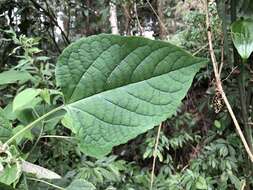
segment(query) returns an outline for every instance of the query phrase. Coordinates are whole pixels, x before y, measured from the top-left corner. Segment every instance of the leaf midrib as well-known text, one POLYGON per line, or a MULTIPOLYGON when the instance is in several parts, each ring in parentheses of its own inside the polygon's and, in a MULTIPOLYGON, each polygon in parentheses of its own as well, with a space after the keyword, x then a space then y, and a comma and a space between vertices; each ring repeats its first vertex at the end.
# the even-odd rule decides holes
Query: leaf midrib
MULTIPOLYGON (((94 64, 100 57, 101 59, 101 55, 102 55, 110 49, 115 46, 123 46, 127 43, 126 42, 122 44, 116 43, 111 45, 103 50, 88 67, 86 71, 85 69, 80 76, 79 80, 78 80, 77 84, 72 91, 70 96, 68 96, 68 102, 73 103, 71 100, 77 89, 84 75, 89 69, 89 68, 93 66, 95 69, 94 64)), ((127 57, 136 50, 143 47, 148 46, 148 42, 147 44, 142 46, 137 46, 139 47, 135 48, 125 55, 122 59, 119 64, 118 63, 107 78, 105 82, 105 85, 107 80, 115 69, 116 68, 124 61, 126 57, 127 57)), ((181 52, 181 50, 180 48, 175 46, 172 51, 171 51, 163 58, 159 61, 155 67, 156 68, 157 68, 158 65, 172 53, 179 52, 181 52)), ((141 61, 137 66, 132 73, 132 76, 135 71, 143 62, 145 60, 153 53, 163 48, 168 48, 168 46, 162 46, 157 49, 149 54, 141 60, 141 61)), ((196 58, 192 56, 192 55, 185 51, 183 51, 184 53, 186 53, 179 58, 188 56, 196 59, 196 58)), ((158 74, 156 75, 146 79, 144 80, 148 80, 154 77, 164 75, 162 74, 158 74)), ((173 70, 184 68, 182 67, 178 67, 180 68, 176 68, 169 71, 170 72, 175 71, 173 70)), ((81 99, 87 98, 86 96, 75 101, 83 100, 81 99)), ((67 59, 69 60, 69 58, 73 52, 71 52, 68 57, 67 59)), ((171 67, 175 66, 175 62, 174 62, 171 67)), ((113 88, 109 88, 108 90, 115 89, 113 88)), ((128 84, 133 84, 130 80, 130 83, 128 84)), ((81 42, 79 46, 81 46, 82 43, 81 42)), ((156 69, 152 72, 154 73, 156 69)), ((138 81, 136 82, 140 82, 142 81, 138 81)), ((177 59, 176 63, 178 61, 177 59)), ((151 42, 150 40, 149 43, 151 42)), ((68 63, 67 66, 69 65, 68 63)), ((163 73, 166 74, 168 73, 163 73)), ((123 86, 118 86, 121 87, 123 86)), ((172 45, 171 43, 170 45, 172 45)), ((132 78, 131 76, 130 78, 132 78)), ((118 88, 117 86, 116 88, 118 88)))
POLYGON ((95 96, 102 96, 100 95, 111 91, 112 91, 122 88, 126 88, 128 86, 134 85, 140 83, 141 83, 148 80, 153 79, 151 78, 161 77, 175 71, 179 70, 183 68, 186 68, 198 65, 199 64, 205 62, 202 60, 198 62, 195 62, 195 63, 191 65, 185 66, 172 70, 169 72, 159 75, 151 77, 145 80, 135 82, 127 84, 128 85, 122 86, 121 86, 114 88, 103 91, 96 94, 94 94, 90 96, 83 98, 65 105, 65 106, 70 107, 75 104, 77 104, 82 101, 85 100, 92 98, 95 96))

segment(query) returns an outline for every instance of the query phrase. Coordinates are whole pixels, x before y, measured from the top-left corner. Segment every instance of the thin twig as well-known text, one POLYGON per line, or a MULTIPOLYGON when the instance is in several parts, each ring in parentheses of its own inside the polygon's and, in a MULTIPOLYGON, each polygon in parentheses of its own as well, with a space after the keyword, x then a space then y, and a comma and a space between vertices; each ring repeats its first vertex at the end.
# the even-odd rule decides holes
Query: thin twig
POLYGON ((161 19, 160 18, 156 11, 153 7, 149 0, 146 0, 146 1, 155 15, 163 28, 164 28, 166 32, 167 30, 167 29, 165 25, 161 19))
POLYGON ((208 44, 206 44, 200 48, 193 53, 192 55, 195 56, 196 55, 203 50, 208 47, 208 44))
POLYGON ((52 19, 52 20, 56 27, 58 27, 58 28, 60 31, 63 39, 66 45, 70 44, 70 41, 61 27, 58 23, 57 18, 54 12, 49 5, 47 1, 48 0, 44 0, 45 4, 46 4, 47 10, 49 14, 48 15, 49 18, 52 19))
POLYGON ((226 78, 222 80, 222 82, 226 81, 230 76, 232 73, 233 75, 233 73, 238 67, 237 65, 236 68, 235 66, 229 74, 228 74, 226 78))
POLYGON ((136 17, 138 27, 140 30, 140 34, 142 37, 143 33, 143 29, 139 20, 137 8, 137 5, 135 1, 134 6, 134 10, 136 17))
POLYGON ((161 130, 163 123, 161 123, 158 128, 158 129, 155 145, 153 155, 153 159, 152 170, 151 175, 150 186, 150 190, 154 189, 153 188, 154 178, 154 176, 156 161, 157 153, 159 141, 160 135, 161 130))
POLYGON ((52 42, 53 42, 55 46, 57 51, 59 52, 57 53, 61 54, 62 51, 57 43, 55 39, 54 29, 50 26, 51 31, 52 31, 52 36, 50 32, 50 31, 47 31, 49 35, 52 40, 52 42))
POLYGON ((244 190, 246 186, 246 181, 244 179, 243 182, 241 186, 240 190, 244 190))
MULTIPOLYGON (((56 19, 55 21, 56 15, 55 17, 54 12, 52 16, 51 12, 53 11, 49 11, 52 9, 48 10, 46 10, 44 7, 34 0, 30 0, 33 4, 36 9, 40 12, 45 14, 54 24, 60 31, 64 42, 66 45, 70 44, 70 40, 68 38, 65 34, 63 30, 58 23, 56 19)), ((49 9, 49 7, 47 3, 47 1, 45 2, 46 4, 48 9, 49 9)))
POLYGON ((224 59, 224 35, 222 32, 221 46, 221 63, 219 69, 219 75, 221 75, 222 67, 223 69, 224 59))
POLYGON ((231 117, 233 121, 236 128, 238 134, 241 139, 241 140, 250 159, 253 163, 253 154, 252 154, 245 138, 239 124, 233 111, 229 102, 223 89, 219 73, 218 68, 218 66, 214 52, 212 41, 212 34, 210 26, 210 21, 208 7, 208 0, 205 0, 206 21, 207 31, 208 40, 209 44, 209 50, 213 66, 216 83, 217 89, 220 93, 228 110, 231 117))
POLYGON ((44 130, 44 122, 42 122, 42 126, 40 132, 40 133, 34 144, 29 152, 26 157, 29 158, 29 157, 36 147, 39 142, 44 130))

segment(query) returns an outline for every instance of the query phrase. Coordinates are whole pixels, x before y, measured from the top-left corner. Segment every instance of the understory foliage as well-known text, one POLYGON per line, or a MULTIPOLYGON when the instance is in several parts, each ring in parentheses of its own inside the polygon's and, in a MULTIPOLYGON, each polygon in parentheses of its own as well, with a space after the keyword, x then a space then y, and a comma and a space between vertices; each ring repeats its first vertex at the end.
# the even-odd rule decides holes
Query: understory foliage
MULTIPOLYGON (((150 180, 154 154, 157 154, 153 190, 249 190, 253 188, 252 165, 236 132, 227 110, 216 89, 213 78, 213 70, 209 60, 208 44, 205 26, 205 15, 203 4, 196 1, 165 1, 162 9, 163 19, 159 13, 159 0, 145 1, 120 0, 112 1, 81 1, 77 0, 69 1, 47 1, 29 0, 19 1, 5 0, 0 2, 0 140, 0 147, 13 136, 20 134, 8 144, 8 151, 0 150, 0 189, 39 190, 64 189, 69 190, 143 190, 150 189, 150 180), (123 37, 104 34, 111 31, 108 20, 110 3, 116 3, 119 34, 140 36, 147 32, 151 32, 154 39, 163 39, 167 42, 154 41, 140 37, 123 37), (149 87, 144 85, 138 86, 143 81, 157 86, 160 92, 155 95, 160 97, 162 89, 170 92, 158 100, 150 98, 149 87), (143 54, 148 61, 138 70, 126 67, 123 63, 140 64, 144 62, 137 61, 143 54), (123 91, 131 92, 140 103, 139 109, 131 107, 127 99, 131 100, 123 91), (85 69, 82 63, 91 61, 98 63, 90 70, 89 76, 82 76, 85 69), (23 133, 18 133, 24 128, 53 110, 57 111, 38 122, 23 133), (166 104, 166 109, 156 109, 143 103, 148 98, 158 105, 166 104), (179 87, 184 90, 172 97, 176 100, 172 107, 168 102, 175 90, 171 87, 179 87), (170 79, 164 83, 151 81, 150 78, 158 78, 169 74, 170 79), (156 152, 154 152, 159 122, 163 122, 156 152), (179 53, 187 58, 178 61, 174 69, 172 65, 179 53), (163 66, 159 69, 144 68, 154 62, 163 66), (127 126, 127 130, 112 130, 112 126, 119 127, 122 123, 127 126), (159 59, 151 53, 166 48, 159 55, 159 59), (94 115, 104 121, 110 120, 110 124, 93 119, 94 115), (106 84, 101 85, 104 75, 109 76, 106 84), (99 103, 102 98, 110 103, 110 105, 99 103), (162 21, 168 31, 162 33, 162 21), (139 117, 128 111, 138 110, 139 117), (135 127, 137 122, 138 128, 129 130, 130 123, 135 127), (72 67, 74 61, 79 63, 81 67, 72 67), (182 48, 186 50, 200 59, 188 54, 182 48), (81 74, 73 77, 72 72, 81 74), (139 52, 134 51, 147 46, 139 52), (152 118, 143 115, 151 114, 152 118), (126 61, 129 54, 133 55, 126 61), (161 34, 166 35, 166 40, 161 34)), ((251 13, 248 7, 252 7, 251 1, 225 1, 220 2, 210 1, 209 8, 215 55, 225 63, 221 75, 226 93, 241 125, 245 124, 242 104, 239 100, 242 95, 238 85, 238 78, 242 72, 240 64, 247 64, 244 78, 245 82, 248 120, 251 126, 253 96, 252 85, 252 36, 253 31, 251 27, 245 38, 249 39, 247 49, 236 50, 241 41, 241 22, 231 33, 230 24, 241 17, 248 19, 251 13), (240 59, 241 52, 248 54, 240 59), (225 15, 222 11, 223 7, 227 10, 225 15)))

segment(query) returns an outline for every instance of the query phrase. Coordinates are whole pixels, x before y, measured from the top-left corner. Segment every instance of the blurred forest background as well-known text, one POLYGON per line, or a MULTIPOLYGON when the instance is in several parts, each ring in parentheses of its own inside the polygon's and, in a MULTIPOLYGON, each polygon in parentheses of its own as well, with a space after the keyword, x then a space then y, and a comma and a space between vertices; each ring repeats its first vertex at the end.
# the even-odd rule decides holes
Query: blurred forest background
MULTIPOLYGON (((6 114, 17 130, 30 121, 25 115, 19 116, 11 115, 11 104, 14 96, 23 89, 27 87, 36 87, 48 89, 55 89, 45 92, 45 99, 50 96, 50 106, 56 105, 59 100, 59 94, 55 82, 54 73, 55 64, 58 56, 70 43, 82 37, 103 33, 108 33, 143 36, 148 38, 165 40, 183 48, 197 56, 209 58, 205 21, 204 1, 197 0, 34 0, 0 0, 0 73, 15 67, 15 72, 9 72, 7 77, 14 78, 20 75, 20 82, 6 81, 3 75, 0 79, 0 106, 6 114), (24 71, 21 77, 20 70, 24 71)), ((158 145, 158 155, 155 170, 154 190, 193 190, 197 189, 238 190, 253 188, 252 164, 247 162, 247 156, 240 140, 235 131, 228 113, 215 89, 212 66, 208 64, 206 68, 202 69, 196 76, 193 84, 176 115, 164 123, 158 145)), ((71 132, 55 120, 44 126, 43 130, 35 128, 18 143, 22 152, 27 155, 28 161, 53 170, 61 175, 63 179, 49 182, 61 187, 66 186, 75 179, 83 179, 98 189, 105 190, 144 190, 149 189, 155 141, 157 133, 157 127, 150 131, 137 137, 126 144, 116 147, 110 155, 100 160, 88 157, 78 150, 75 141, 70 138, 58 138, 53 136, 67 136, 71 132)), ((214 38, 214 45, 216 56, 224 61, 224 67, 222 78, 225 90, 236 113, 240 113, 241 109, 236 78, 238 74, 234 59, 229 28, 230 23, 247 11, 249 1, 223 0, 209 1, 209 10, 211 14, 211 25, 214 38)), ((56 189, 45 183, 27 179, 23 176, 17 185, 18 189, 56 189)), ((40 103, 44 110, 48 108, 44 104, 40 103)), ((248 104, 252 105, 251 95, 248 104)), ((252 87, 252 81, 248 85, 252 87)))

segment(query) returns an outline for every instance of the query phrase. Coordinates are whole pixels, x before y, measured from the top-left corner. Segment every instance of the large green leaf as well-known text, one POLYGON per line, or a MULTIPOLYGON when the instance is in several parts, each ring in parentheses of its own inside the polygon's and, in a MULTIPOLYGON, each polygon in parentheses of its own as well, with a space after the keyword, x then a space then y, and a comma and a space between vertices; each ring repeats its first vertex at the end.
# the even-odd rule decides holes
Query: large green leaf
POLYGON ((83 179, 77 179, 73 181, 66 189, 67 190, 94 190, 96 189, 94 185, 87 181, 83 179))
POLYGON ((253 51, 253 21, 250 19, 247 19, 243 20, 239 20, 234 22, 231 26, 232 36, 233 42, 238 52, 242 58, 243 59, 248 59, 251 54, 253 51))
POLYGON ((4 142, 5 141, 9 139, 12 135, 12 126, 8 119, 6 117, 5 113, 1 107, 0 108, 0 141, 4 142))
POLYGON ((65 107, 67 114, 68 121, 64 122, 77 136, 80 141, 80 148, 86 153, 91 156, 100 157, 110 152, 113 146, 121 144, 152 128, 159 123, 174 114, 191 85, 193 78, 196 73, 204 64, 205 60, 191 56, 191 55, 179 48, 166 42, 149 40, 141 37, 126 37, 104 34, 83 38, 69 46, 62 54, 59 59, 56 68, 56 75, 57 83, 61 88, 65 98, 65 107))
POLYGON ((40 94, 41 90, 39 89, 37 89, 29 88, 24 90, 18 94, 16 96, 13 101, 13 110, 14 112, 17 111, 28 108, 33 107, 41 100, 35 98, 40 94))
POLYGON ((28 72, 24 71, 8 70, 10 71, 7 71, 0 73, 0 85, 4 85, 19 82, 17 81, 25 82, 31 79, 32 79, 32 77, 28 72))

